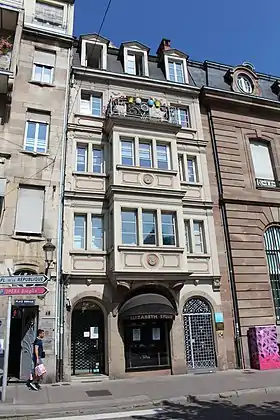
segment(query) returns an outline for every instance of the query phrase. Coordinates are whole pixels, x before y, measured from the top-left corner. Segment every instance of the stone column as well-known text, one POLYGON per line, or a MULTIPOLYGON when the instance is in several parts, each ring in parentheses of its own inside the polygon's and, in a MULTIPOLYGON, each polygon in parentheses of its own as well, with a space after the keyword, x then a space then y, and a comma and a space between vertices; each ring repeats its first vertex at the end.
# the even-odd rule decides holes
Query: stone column
POLYGON ((187 370, 185 354, 184 331, 182 315, 177 315, 173 323, 170 335, 171 352, 172 372, 174 375, 179 374, 183 374, 187 373, 187 370))
POLYGON ((118 316, 113 316, 111 311, 108 317, 108 344, 109 374, 109 378, 123 378, 125 375, 125 361, 124 346, 122 338, 119 332, 118 325, 118 316))

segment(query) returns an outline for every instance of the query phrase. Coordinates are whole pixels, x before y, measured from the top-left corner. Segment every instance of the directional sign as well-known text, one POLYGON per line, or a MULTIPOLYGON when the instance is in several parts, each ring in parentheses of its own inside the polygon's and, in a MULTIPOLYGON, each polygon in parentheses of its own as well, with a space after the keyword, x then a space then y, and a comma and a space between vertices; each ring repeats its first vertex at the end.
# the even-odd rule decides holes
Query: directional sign
POLYGON ((13 276, 0 276, 0 284, 14 284, 18 285, 25 284, 34 284, 39 285, 47 283, 49 279, 47 276, 43 275, 17 275, 13 276))
POLYGON ((8 296, 27 295, 44 295, 48 293, 48 289, 47 288, 42 286, 37 286, 39 287, 16 287, 4 288, 0 288, 0 296, 8 296))

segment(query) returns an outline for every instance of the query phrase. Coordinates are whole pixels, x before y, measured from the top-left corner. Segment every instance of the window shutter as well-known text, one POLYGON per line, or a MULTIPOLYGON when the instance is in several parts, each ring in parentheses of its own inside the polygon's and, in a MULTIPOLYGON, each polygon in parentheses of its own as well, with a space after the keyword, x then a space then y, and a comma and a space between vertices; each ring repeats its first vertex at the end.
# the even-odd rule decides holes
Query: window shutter
POLYGON ((272 166, 270 154, 269 147, 267 144, 259 142, 251 142, 251 150, 253 162, 255 173, 256 178, 274 180, 274 176, 272 166))
POLYGON ((80 107, 80 113, 85 114, 91 114, 91 95, 87 93, 83 92, 82 92, 81 96, 80 107))
POLYGON ((27 112, 27 121, 32 121, 41 122, 45 123, 50 124, 50 113, 37 112, 29 109, 27 112))
POLYGON ((45 190, 41 188, 25 186, 25 187, 21 186, 19 190, 16 217, 16 223, 15 230, 17 233, 36 234, 41 234, 42 232, 45 190))
POLYGON ((34 63, 47 66, 54 67, 55 65, 55 61, 56 55, 55 53, 39 50, 35 50, 34 57, 34 63))

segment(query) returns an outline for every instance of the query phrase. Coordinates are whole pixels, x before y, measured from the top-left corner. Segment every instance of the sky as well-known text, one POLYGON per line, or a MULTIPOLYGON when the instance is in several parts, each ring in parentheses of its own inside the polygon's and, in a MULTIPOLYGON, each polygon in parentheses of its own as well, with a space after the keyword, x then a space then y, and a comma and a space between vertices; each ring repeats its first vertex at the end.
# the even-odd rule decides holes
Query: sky
MULTIPOLYGON (((233 1, 220 0, 113 0, 100 34, 110 40, 117 46, 126 41, 136 40, 150 47, 154 55, 162 38, 170 39, 172 47, 188 54, 192 60, 202 61, 207 60, 232 65, 237 65, 247 61, 253 64, 257 72, 265 73, 280 77, 280 53, 279 49, 280 33, 279 17, 280 13, 280 0, 237 0, 233 1)), ((109 0, 75 0, 75 37, 87 33, 98 33, 109 0)))

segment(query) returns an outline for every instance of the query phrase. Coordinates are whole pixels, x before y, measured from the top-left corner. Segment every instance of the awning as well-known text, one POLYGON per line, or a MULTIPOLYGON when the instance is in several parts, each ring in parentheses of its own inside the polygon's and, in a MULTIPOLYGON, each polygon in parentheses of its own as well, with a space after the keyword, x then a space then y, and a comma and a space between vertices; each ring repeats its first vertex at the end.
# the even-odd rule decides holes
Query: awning
POLYGON ((165 297, 159 294, 148 293, 135 296, 130 299, 124 303, 121 307, 119 311, 119 316, 121 319, 134 320, 148 320, 171 319, 175 319, 175 310, 171 302, 165 297))

